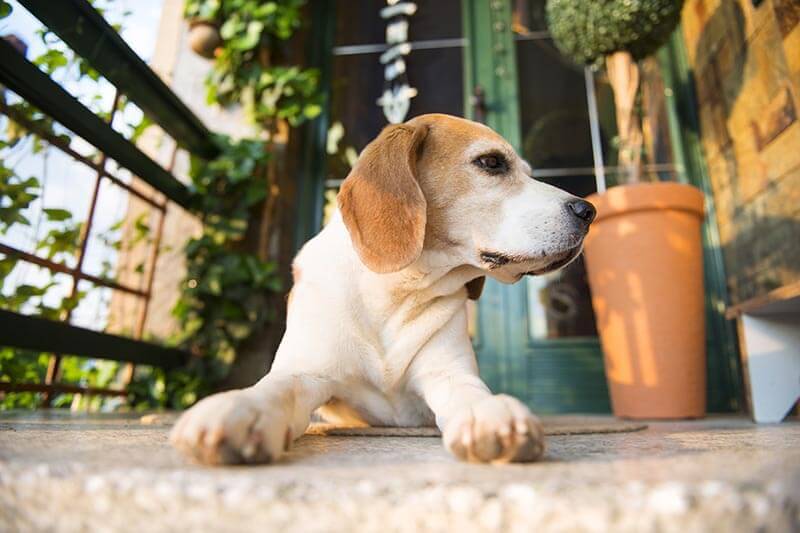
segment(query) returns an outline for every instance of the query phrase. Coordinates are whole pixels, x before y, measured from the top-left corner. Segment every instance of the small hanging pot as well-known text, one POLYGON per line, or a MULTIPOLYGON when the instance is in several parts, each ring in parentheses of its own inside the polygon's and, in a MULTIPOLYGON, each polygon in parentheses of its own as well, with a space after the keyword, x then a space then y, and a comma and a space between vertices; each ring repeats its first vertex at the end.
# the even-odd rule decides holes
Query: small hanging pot
POLYGON ((189 43, 192 50, 197 54, 204 58, 211 59, 215 58, 215 50, 221 45, 223 41, 219 31, 219 27, 217 23, 213 21, 197 19, 193 19, 189 21, 189 43))

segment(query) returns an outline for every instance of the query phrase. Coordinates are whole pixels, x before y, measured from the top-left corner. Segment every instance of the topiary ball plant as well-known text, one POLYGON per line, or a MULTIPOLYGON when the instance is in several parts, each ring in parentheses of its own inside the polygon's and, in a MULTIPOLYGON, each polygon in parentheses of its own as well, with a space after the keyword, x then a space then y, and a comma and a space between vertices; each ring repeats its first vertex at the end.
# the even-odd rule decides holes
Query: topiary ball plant
POLYGON ((679 22, 683 0, 548 0, 546 8, 547 23, 551 34, 558 48, 566 55, 581 64, 596 64, 605 59, 609 80, 614 92, 620 145, 619 150, 620 165, 626 168, 629 182, 638 182, 641 172, 642 131, 638 118, 634 116, 634 107, 639 84, 639 71, 637 62, 653 53, 665 43, 679 22))
POLYGON ((547 5, 547 19, 550 32, 560 50, 578 63, 589 64, 619 51, 629 52, 636 61, 648 56, 664 44, 679 22, 683 0, 548 0, 547 5))

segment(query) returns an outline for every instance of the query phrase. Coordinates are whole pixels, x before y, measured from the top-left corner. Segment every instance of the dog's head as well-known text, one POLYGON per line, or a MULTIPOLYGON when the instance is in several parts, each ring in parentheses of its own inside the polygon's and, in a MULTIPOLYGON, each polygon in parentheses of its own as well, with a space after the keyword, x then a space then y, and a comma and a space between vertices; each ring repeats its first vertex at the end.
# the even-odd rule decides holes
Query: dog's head
POLYGON ((387 127, 364 150, 342 187, 338 197, 339 208, 356 250, 363 263, 374 272, 385 273, 398 271, 417 261, 425 250, 449 265, 474 265, 501 282, 512 283, 527 274, 542 274, 565 266, 580 253, 584 237, 596 212, 592 205, 561 190, 532 179, 530 167, 503 138, 484 125, 446 115, 433 114, 418 117, 403 124, 387 127))

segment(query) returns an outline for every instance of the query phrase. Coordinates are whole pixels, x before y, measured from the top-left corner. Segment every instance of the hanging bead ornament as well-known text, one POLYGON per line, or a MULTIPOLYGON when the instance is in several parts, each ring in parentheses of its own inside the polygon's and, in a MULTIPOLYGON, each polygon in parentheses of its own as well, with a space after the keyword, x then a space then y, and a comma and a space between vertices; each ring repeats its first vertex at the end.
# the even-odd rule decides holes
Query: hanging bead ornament
POLYGON ((383 8, 380 13, 382 19, 387 20, 386 35, 386 42, 389 47, 380 57, 380 62, 384 67, 384 92, 377 101, 378 105, 382 107, 384 114, 390 123, 395 124, 403 122, 408 114, 411 99, 418 94, 418 90, 410 86, 407 75, 405 57, 411 52, 411 46, 408 42, 408 30, 409 22, 408 17, 416 13, 417 7, 416 3, 396 0, 387 0, 387 7, 383 8))

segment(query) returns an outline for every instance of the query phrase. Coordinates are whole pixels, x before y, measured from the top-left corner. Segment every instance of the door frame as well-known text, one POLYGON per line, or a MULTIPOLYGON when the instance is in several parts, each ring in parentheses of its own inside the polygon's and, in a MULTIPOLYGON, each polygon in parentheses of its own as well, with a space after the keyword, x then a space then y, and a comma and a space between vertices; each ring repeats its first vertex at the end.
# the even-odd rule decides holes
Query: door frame
POLYGON ((682 181, 698 187, 705 195, 705 217, 702 227, 706 320, 707 374, 707 411, 712 412, 739 412, 744 410, 741 366, 735 324, 725 317, 725 311, 730 302, 721 243, 718 227, 712 186, 701 143, 697 101, 693 75, 689 62, 680 24, 666 45, 659 50, 657 54, 665 87, 668 116, 675 160, 684 170, 679 175, 682 181))

